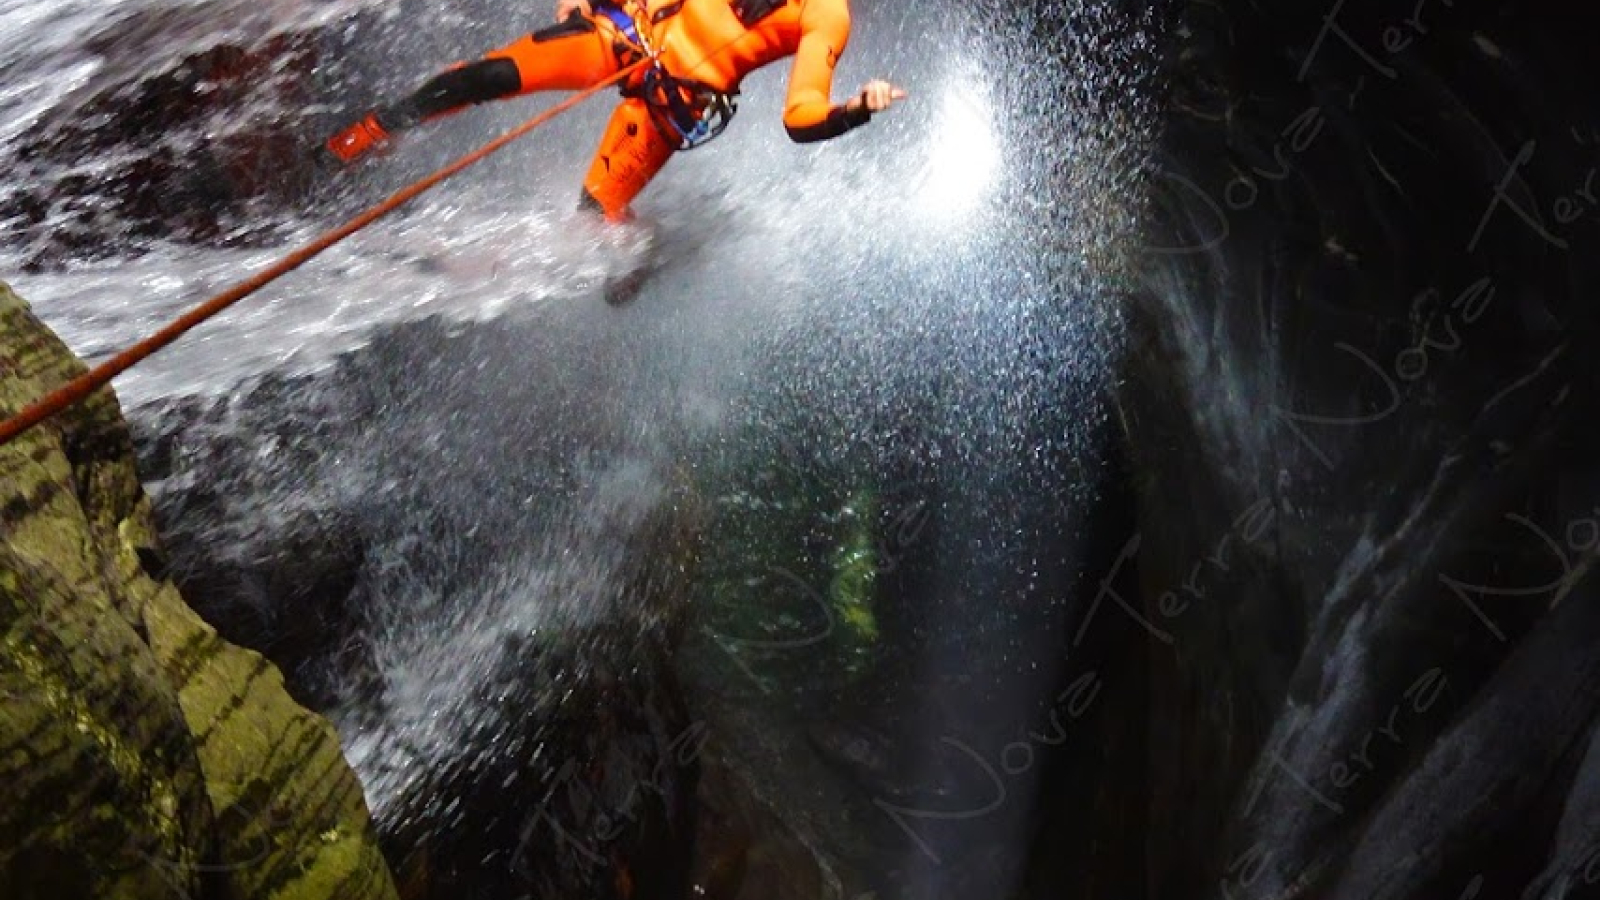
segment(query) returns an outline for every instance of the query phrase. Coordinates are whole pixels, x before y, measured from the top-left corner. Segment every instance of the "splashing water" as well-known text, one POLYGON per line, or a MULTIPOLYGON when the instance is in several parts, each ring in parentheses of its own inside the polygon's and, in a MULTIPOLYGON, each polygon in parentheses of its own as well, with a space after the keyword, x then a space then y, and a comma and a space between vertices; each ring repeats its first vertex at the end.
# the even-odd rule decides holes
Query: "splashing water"
MULTIPOLYGON (((674 468, 717 470, 721 496, 757 496, 778 458, 863 459, 868 469, 906 455, 966 487, 947 501, 968 507, 953 518, 1002 549, 949 560, 982 585, 986 567, 1015 567, 1031 547, 1017 524, 1031 508, 1070 519, 1095 493, 1093 476, 1068 477, 1047 461, 1090 456, 1105 416, 1097 401, 1119 348, 1114 272, 1138 211, 1131 167, 1147 125, 1134 108, 1121 121, 1059 93, 1063 80, 1098 98, 1128 92, 1128 73, 1085 65, 1065 74, 980 3, 917 11, 857 0, 851 49, 840 65, 836 94, 883 73, 908 86, 912 98, 855 135, 818 147, 794 147, 782 136, 783 66, 746 81, 739 120, 719 142, 674 161, 639 203, 640 224, 605 230, 568 211, 607 105, 593 102, 213 321, 116 383, 135 420, 152 421, 179 399, 244 404, 264 378, 288 380, 330 407, 312 450, 298 454, 244 415, 218 426, 259 450, 211 490, 243 493, 195 529, 240 559, 266 555, 285 530, 320 520, 344 522, 364 542, 362 638, 370 648, 377 687, 344 697, 338 722, 377 815, 427 773, 489 754, 527 751, 498 741, 506 703, 533 717, 563 702, 559 688, 528 694, 506 667, 507 644, 634 612, 616 605, 624 535, 661 503, 674 468), (427 364, 424 346, 390 368, 373 362, 362 408, 318 379, 343 363, 360 369, 377 339, 433 322, 473 350, 446 348, 453 370, 427 364), (598 296, 608 279, 648 270, 644 290, 626 309, 609 309, 598 296), (1041 154, 1036 134, 1068 135, 1041 154)), ((137 75, 108 61, 146 51, 143 72, 207 42, 289 28, 333 28, 367 4, 206 1, 163 7, 149 0, 67 6, 12 0, 0 8, 0 71, 26 70, 50 90, 0 93, 1 144, 105 82, 137 75), (133 12, 173 25, 139 31, 139 43, 96 57, 80 47, 133 12)), ((283 245, 248 250, 160 242, 139 256, 70 261, 63 269, 16 277, 12 283, 82 356, 101 357, 277 257, 283 245)), ((514 100, 440 122, 357 176, 339 203, 384 189, 529 115, 543 100, 514 100)), ((411 86, 487 30, 480 19, 433 5, 380 35, 431 36, 437 59, 421 60, 414 46, 360 45, 359 53, 387 70, 370 84, 339 85, 355 102, 411 86)), ((280 232, 294 243, 349 211, 322 207, 281 213, 280 232)), ((0 270, 16 271, 21 252, 0 249, 0 270)), ((157 495, 182 493, 175 477, 157 495)))

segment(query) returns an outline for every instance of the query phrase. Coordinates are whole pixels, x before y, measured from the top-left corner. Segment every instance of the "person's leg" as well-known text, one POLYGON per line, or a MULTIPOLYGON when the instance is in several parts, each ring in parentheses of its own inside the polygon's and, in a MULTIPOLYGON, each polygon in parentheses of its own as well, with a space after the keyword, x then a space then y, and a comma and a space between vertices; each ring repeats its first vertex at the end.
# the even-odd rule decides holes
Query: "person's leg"
POLYGON ((611 21, 573 16, 563 23, 530 34, 507 46, 490 52, 477 62, 457 66, 437 75, 404 99, 376 110, 329 140, 326 147, 335 157, 348 163, 387 141, 392 134, 476 104, 536 91, 584 89, 614 74, 619 69, 618 39, 611 21))
POLYGON ((676 150, 676 146, 666 138, 652 120, 650 107, 642 99, 630 98, 623 101, 612 116, 585 180, 579 205, 602 212, 609 221, 624 221, 630 216, 629 204, 644 188, 676 150))

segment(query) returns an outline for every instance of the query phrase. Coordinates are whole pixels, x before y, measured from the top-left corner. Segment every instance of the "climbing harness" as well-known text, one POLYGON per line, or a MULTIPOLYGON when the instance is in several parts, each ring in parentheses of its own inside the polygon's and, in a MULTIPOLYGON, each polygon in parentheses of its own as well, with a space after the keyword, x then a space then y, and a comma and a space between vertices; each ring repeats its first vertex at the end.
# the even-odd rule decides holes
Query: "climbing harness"
POLYGON ((496 139, 402 189, 338 227, 286 255, 267 269, 205 301, 162 329, 59 388, 0 423, 0 445, 4 445, 32 427, 85 398, 123 372, 177 340, 183 334, 321 254, 335 244, 367 226, 445 180, 494 153, 598 93, 628 79, 645 68, 648 60, 641 60, 628 65, 610 77, 559 102, 496 139))
POLYGON ((663 136, 676 145, 678 150, 694 149, 721 135, 737 111, 736 92, 720 91, 704 83, 671 75, 664 67, 657 63, 645 70, 639 84, 623 88, 623 96, 642 98, 650 107, 653 121, 663 136))
MULTIPOLYGON (((680 151, 697 148, 721 135, 737 112, 736 92, 722 91, 702 82, 671 74, 660 60, 660 51, 651 44, 648 28, 640 28, 638 18, 619 4, 603 2, 592 5, 595 12, 606 16, 636 52, 652 62, 636 83, 625 83, 621 91, 623 96, 643 100, 650 108, 652 121, 660 133, 680 151)), ((684 4, 682 0, 659 9, 648 17, 650 25, 656 25, 676 14, 684 4)), ((767 13, 783 6, 782 0, 750 0, 771 7, 767 13)))

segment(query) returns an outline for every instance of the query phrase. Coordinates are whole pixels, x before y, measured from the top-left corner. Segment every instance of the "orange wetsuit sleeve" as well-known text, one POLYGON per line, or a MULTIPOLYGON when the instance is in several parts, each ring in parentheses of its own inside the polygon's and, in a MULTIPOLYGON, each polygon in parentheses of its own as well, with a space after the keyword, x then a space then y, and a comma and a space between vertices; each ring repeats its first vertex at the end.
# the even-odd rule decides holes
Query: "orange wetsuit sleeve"
POLYGON ((784 116, 786 129, 793 140, 802 143, 830 139, 867 122, 871 115, 864 107, 855 112, 831 103, 831 92, 835 66, 848 41, 850 26, 850 16, 847 0, 802 0, 801 35, 790 76, 784 116))

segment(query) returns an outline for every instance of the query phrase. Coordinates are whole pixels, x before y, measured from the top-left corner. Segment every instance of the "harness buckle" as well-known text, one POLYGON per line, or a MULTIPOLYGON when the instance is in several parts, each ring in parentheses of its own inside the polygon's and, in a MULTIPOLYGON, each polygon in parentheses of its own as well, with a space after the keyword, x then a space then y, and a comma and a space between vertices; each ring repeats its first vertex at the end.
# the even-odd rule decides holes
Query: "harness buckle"
POLYGON ((645 71, 640 87, 633 95, 638 96, 650 106, 652 118, 663 137, 675 143, 678 150, 689 150, 703 145, 721 135, 737 111, 736 92, 722 91, 701 82, 674 76, 658 61, 645 71))

